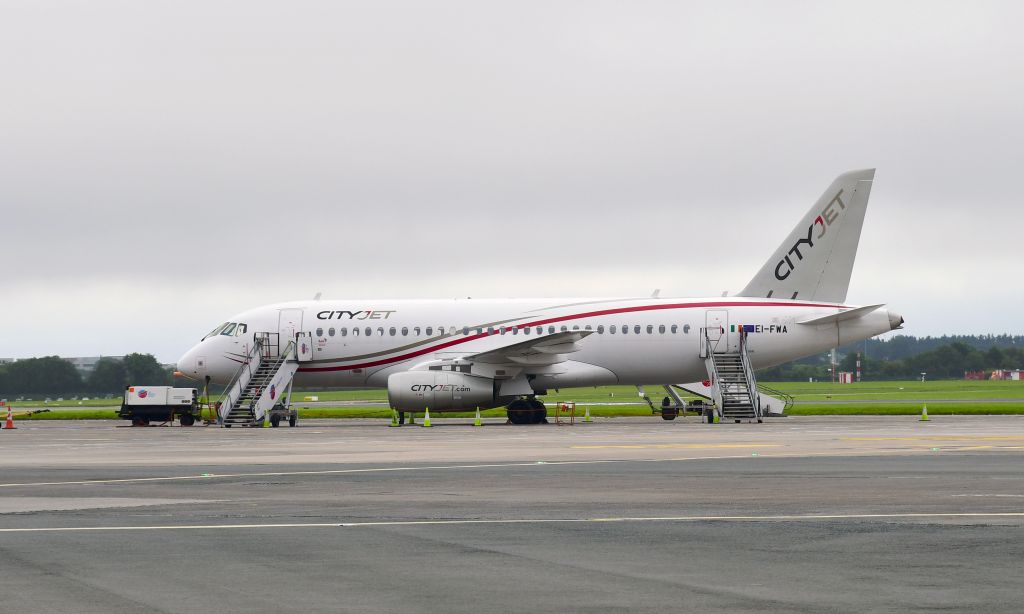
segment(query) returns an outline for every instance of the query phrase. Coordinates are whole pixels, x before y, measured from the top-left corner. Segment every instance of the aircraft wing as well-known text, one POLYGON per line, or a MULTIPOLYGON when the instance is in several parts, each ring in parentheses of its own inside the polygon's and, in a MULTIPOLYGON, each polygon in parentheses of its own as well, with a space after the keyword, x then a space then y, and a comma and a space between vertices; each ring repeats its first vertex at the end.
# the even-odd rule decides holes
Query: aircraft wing
POLYGON ((565 354, 580 351, 579 341, 594 332, 582 330, 561 332, 535 337, 527 340, 477 354, 463 356, 462 360, 488 364, 508 364, 522 366, 543 366, 555 364, 566 361, 565 354))

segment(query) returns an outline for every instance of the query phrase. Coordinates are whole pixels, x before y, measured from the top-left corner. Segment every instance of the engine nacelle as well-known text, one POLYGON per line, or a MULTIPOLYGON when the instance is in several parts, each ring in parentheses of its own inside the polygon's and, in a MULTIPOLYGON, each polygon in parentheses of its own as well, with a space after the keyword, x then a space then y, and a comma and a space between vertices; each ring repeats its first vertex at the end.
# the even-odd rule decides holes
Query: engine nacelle
POLYGON ((476 407, 488 408, 497 405, 494 379, 462 373, 439 371, 408 371, 390 375, 388 379, 388 395, 391 406, 400 411, 421 411, 428 407, 432 410, 470 410, 476 407))

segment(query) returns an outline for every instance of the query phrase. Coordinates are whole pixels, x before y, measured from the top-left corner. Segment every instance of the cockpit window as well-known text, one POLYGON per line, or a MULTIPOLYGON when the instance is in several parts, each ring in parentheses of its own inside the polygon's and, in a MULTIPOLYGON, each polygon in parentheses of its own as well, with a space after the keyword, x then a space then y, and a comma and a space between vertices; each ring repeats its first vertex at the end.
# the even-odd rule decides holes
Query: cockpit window
POLYGON ((240 336, 244 335, 247 331, 247 325, 243 323, 239 323, 235 330, 235 336, 240 336))
POLYGON ((237 325, 236 323, 228 323, 228 325, 222 330, 220 334, 227 336, 232 336, 237 325))
POLYGON ((206 338, 214 336, 219 334, 229 323, 224 323, 218 326, 205 336, 203 337, 204 341, 206 338))

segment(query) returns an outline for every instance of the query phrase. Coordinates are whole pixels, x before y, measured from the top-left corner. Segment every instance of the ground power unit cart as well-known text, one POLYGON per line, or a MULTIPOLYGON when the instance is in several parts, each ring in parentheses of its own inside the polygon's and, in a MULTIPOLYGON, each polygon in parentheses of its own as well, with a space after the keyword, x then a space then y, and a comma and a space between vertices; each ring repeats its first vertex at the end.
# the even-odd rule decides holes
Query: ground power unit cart
POLYGON ((196 388, 175 388, 167 386, 131 386, 126 388, 121 407, 118 412, 119 417, 131 421, 134 426, 147 426, 152 422, 171 423, 176 417, 182 426, 191 426, 202 417, 196 388))

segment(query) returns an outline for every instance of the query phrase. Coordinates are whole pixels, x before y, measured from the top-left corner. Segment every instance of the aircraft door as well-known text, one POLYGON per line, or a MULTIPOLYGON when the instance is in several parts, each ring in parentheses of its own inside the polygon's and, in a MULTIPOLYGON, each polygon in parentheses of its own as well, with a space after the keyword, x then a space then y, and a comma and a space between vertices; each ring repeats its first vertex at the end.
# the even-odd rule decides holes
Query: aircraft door
POLYGON ((279 327, 280 339, 282 350, 288 341, 295 340, 298 333, 302 331, 303 310, 295 308, 280 309, 279 322, 279 327))
POLYGON ((706 322, 707 340, 710 345, 710 349, 712 353, 725 353, 729 351, 727 335, 728 323, 728 310, 708 310, 706 313, 706 322))

